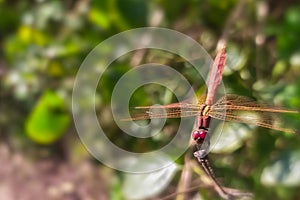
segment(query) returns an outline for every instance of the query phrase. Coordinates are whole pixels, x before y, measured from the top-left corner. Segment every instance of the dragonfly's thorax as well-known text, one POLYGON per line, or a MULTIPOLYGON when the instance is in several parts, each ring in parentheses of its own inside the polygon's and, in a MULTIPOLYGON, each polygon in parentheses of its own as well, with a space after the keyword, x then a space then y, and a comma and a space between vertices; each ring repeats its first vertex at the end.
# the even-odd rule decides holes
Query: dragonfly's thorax
POLYGON ((198 130, 205 129, 203 130, 208 130, 210 122, 210 118, 211 118, 209 114, 209 112, 211 108, 211 106, 205 104, 201 107, 199 117, 198 116, 197 124, 198 130))
POLYGON ((211 116, 210 118, 209 113, 211 106, 204 104, 201 108, 199 113, 199 117, 197 119, 197 129, 192 132, 192 138, 198 143, 196 144, 201 144, 204 140, 207 134, 209 128, 210 120, 211 116))
POLYGON ((205 117, 209 117, 209 112, 211 108, 211 106, 204 104, 201 108, 200 112, 200 116, 205 117))

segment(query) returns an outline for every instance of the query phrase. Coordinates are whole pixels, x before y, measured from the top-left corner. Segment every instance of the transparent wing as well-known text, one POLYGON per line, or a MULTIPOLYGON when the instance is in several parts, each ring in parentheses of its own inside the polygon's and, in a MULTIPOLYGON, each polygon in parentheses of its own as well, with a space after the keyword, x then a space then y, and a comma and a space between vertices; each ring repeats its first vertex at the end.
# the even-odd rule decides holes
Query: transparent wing
POLYGON ((282 128, 282 119, 275 113, 298 113, 297 111, 289 110, 279 107, 275 107, 269 106, 265 104, 260 104, 246 97, 234 95, 226 95, 216 102, 212 107, 209 113, 211 117, 221 120, 237 122, 246 123, 252 125, 254 125, 272 129, 289 133, 295 133, 295 130, 287 128, 282 128))
POLYGON ((155 106, 157 105, 149 106, 142 106, 134 107, 130 112, 132 117, 127 119, 122 119, 122 121, 141 120, 159 118, 174 118, 189 117, 196 116, 198 115, 202 105, 205 100, 205 96, 202 96, 198 98, 198 102, 196 103, 185 103, 190 101, 191 100, 187 100, 181 103, 177 103, 165 105, 161 105, 155 106))
POLYGON ((224 109, 231 110, 250 111, 272 112, 275 113, 299 113, 298 111, 285 109, 286 108, 270 106, 266 104, 261 104, 257 102, 252 100, 247 97, 235 95, 226 95, 218 100, 213 106, 214 111, 223 111, 224 109))
POLYGON ((128 119, 124 119, 121 121, 141 120, 159 118, 176 118, 185 117, 196 116, 199 112, 200 108, 198 104, 194 104, 176 103, 178 104, 173 104, 162 106, 148 106, 134 107, 132 111, 131 110, 131 115, 132 117, 128 119))

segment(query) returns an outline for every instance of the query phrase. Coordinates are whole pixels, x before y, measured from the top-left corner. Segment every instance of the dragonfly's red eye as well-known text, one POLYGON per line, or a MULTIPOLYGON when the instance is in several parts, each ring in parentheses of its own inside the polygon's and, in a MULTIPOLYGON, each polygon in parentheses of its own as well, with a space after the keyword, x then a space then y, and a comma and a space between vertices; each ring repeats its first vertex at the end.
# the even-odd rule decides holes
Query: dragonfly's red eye
POLYGON ((201 130, 203 131, 196 130, 194 132, 193 130, 192 137, 195 141, 196 141, 200 139, 203 140, 205 137, 207 133, 207 131, 201 130))

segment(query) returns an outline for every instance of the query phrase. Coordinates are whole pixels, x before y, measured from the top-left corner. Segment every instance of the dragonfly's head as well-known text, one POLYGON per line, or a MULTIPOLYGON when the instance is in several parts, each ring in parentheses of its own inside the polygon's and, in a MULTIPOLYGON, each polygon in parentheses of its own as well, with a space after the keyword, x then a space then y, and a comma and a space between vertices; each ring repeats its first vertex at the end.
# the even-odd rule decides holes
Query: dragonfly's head
POLYGON ((194 130, 192 133, 192 138, 198 143, 202 143, 205 138, 207 134, 207 130, 203 130, 204 129, 200 130, 194 130))

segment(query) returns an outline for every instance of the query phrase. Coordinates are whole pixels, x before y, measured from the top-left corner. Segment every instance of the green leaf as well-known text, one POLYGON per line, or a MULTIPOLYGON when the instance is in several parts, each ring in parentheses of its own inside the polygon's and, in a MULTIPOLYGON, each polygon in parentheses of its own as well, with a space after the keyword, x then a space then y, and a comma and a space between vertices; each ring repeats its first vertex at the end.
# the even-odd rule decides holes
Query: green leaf
POLYGON ((225 67, 224 70, 223 74, 226 75, 230 75, 234 73, 235 71, 239 71, 244 67, 247 60, 247 52, 244 50, 238 49, 240 48, 236 45, 232 45, 228 46, 226 65, 229 67, 225 67))
POLYGON ((133 0, 129 0, 125 1, 121 0, 116 0, 115 3, 116 8, 117 6, 119 17, 120 15, 120 19, 117 19, 123 21, 127 24, 131 25, 133 27, 142 27, 147 25, 148 7, 148 3, 147 1, 133 0), (134 9, 131 8, 136 8, 134 9))
POLYGON ((158 167, 163 165, 166 162, 173 162, 167 156, 161 155, 161 157, 154 161, 146 159, 141 162, 135 164, 134 167, 145 168, 145 173, 141 174, 126 174, 125 177, 123 190, 123 194, 126 199, 143 199, 147 198, 152 197, 156 195, 165 189, 169 184, 178 169, 177 165, 173 164, 158 170, 152 172, 146 173, 148 166, 153 166, 157 165, 158 167))
POLYGON ((41 97, 33 109, 28 118, 25 125, 27 135, 34 141, 41 144, 50 144, 56 141, 60 138, 67 128, 69 124, 70 120, 69 114, 66 112, 66 108, 64 100, 60 96, 55 93, 51 91, 46 91, 41 97))
POLYGON ((299 151, 290 152, 283 154, 282 155, 279 159, 274 162, 266 167, 264 169, 261 176, 261 182, 266 185, 273 186, 279 185, 290 186, 299 186, 300 184, 300 173, 299 169, 300 165, 300 151, 298 150, 299 151))
POLYGON ((104 29, 108 29, 110 26, 111 25, 110 22, 109 16, 107 15, 108 14, 99 9, 93 8, 92 8, 89 13, 89 20, 100 27, 104 29))
POLYGON ((231 123, 227 122, 223 125, 222 123, 218 125, 215 131, 213 132, 218 133, 222 132, 222 134, 213 134, 211 140, 211 152, 216 153, 229 153, 233 152, 242 146, 245 140, 250 137, 251 131, 251 127, 247 125, 240 123, 231 123))

